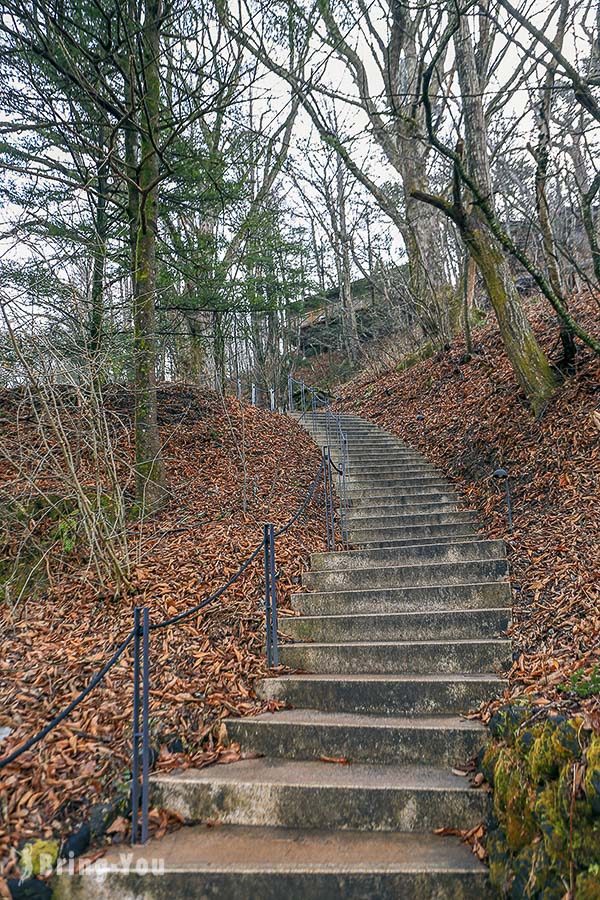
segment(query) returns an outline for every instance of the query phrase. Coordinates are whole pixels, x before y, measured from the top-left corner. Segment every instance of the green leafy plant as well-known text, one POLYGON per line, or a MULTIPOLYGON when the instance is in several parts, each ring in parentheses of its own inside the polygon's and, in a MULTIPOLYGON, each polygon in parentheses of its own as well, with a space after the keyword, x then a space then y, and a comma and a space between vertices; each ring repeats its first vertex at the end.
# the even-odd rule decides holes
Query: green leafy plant
POLYGON ((585 699, 593 696, 600 695, 600 666, 596 665, 588 675, 582 670, 578 670, 570 675, 569 681, 558 686, 558 690, 563 692, 574 693, 580 698, 585 699))

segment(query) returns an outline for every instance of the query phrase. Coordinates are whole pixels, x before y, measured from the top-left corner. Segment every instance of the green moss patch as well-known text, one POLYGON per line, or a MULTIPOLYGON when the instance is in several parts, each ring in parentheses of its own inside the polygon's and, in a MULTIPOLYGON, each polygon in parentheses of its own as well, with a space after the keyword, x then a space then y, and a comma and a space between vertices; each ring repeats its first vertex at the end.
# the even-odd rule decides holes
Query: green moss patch
POLYGON ((584 727, 583 720, 558 716, 542 721, 534 717, 534 708, 526 705, 513 705, 499 711, 490 724, 493 739, 481 758, 481 770, 493 791, 493 811, 489 825, 487 841, 491 881, 500 897, 559 899, 568 894, 577 900, 600 900, 600 737, 584 727))

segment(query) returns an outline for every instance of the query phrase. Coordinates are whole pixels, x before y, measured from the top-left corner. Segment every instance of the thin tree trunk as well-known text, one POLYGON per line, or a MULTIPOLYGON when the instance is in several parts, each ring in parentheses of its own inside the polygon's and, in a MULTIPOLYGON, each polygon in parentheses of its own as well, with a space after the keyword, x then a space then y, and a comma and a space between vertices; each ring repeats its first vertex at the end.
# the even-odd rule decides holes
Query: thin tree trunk
POLYGON ((160 92, 159 61, 160 47, 159 26, 160 8, 157 0, 144 0, 143 61, 145 91, 141 118, 140 158, 138 168, 139 199, 135 240, 134 288, 133 297, 135 379, 136 482, 138 503, 142 512, 156 510, 166 501, 165 475, 157 419, 155 310, 156 292, 156 247, 159 158, 155 143, 158 138, 160 92))
MULTIPOLYGON (((555 79, 556 64, 551 60, 543 83, 537 109, 538 135, 538 144, 533 154, 536 161, 535 186, 536 196, 536 206, 549 282, 554 293, 558 296, 562 296, 562 282, 559 263, 550 216, 546 187, 550 155, 551 138, 550 133, 550 119, 555 79)), ((576 355, 576 347, 572 331, 560 317, 558 322, 565 363, 570 364, 576 355)), ((569 8, 568 0, 562 0, 561 9, 555 42, 559 49, 562 49, 567 16, 569 8)))
POLYGON ((100 126, 98 142, 100 155, 97 164, 97 190, 95 218, 95 245, 93 257, 90 324, 90 347, 92 367, 95 376, 97 378, 101 360, 104 320, 104 275, 106 259, 107 224, 107 197, 109 166, 105 148, 104 129, 100 126))

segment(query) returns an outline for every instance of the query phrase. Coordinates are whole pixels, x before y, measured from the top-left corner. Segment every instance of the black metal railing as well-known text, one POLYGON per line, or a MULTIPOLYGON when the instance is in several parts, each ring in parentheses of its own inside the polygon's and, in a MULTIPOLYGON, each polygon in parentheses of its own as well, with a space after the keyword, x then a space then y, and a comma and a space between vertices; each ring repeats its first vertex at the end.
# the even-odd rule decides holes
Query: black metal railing
POLYGON ((135 607, 133 627, 101 669, 93 676, 86 687, 56 716, 34 736, 0 760, 0 770, 14 762, 23 754, 31 749, 67 718, 104 679, 121 658, 129 646, 133 642, 133 701, 131 779, 131 844, 143 843, 147 840, 149 827, 149 791, 150 757, 149 712, 150 680, 150 636, 153 631, 178 624, 219 599, 241 576, 262 553, 264 557, 264 591, 266 648, 267 663, 270 668, 279 665, 277 595, 276 539, 289 530, 303 515, 317 490, 326 470, 322 460, 316 474, 300 506, 285 524, 276 530, 272 523, 265 523, 261 542, 228 580, 209 596, 193 606, 159 622, 151 623, 148 607, 135 607))
POLYGON ((288 378, 288 410, 295 413, 297 404, 301 420, 304 416, 311 421, 313 432, 317 432, 317 426, 324 424, 325 441, 322 447, 322 454, 324 473, 327 538, 328 550, 336 550, 336 524, 334 493, 335 471, 337 475, 341 501, 340 526, 343 547, 347 549, 348 543, 347 526, 345 512, 348 507, 348 492, 349 460, 347 436, 343 428, 340 416, 332 407, 331 398, 322 392, 296 379, 290 374, 288 378), (317 409, 324 413, 324 423, 317 420, 317 409), (337 452, 339 466, 333 461, 332 454, 333 449, 337 452))

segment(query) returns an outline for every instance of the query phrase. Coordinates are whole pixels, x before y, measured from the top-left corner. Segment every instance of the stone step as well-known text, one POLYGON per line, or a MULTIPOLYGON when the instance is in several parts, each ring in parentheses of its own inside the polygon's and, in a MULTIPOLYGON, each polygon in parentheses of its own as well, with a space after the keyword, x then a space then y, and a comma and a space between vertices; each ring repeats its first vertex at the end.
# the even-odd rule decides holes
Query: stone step
POLYGON ((387 716, 409 716, 464 713, 499 695, 507 683, 494 674, 471 674, 459 673, 448 675, 437 673, 429 675, 355 675, 297 674, 265 679, 257 684, 257 693, 262 699, 282 701, 293 707, 315 708, 324 711, 334 711, 387 716))
POLYGON ((461 764, 476 755, 484 744, 487 732, 481 723, 456 716, 402 717, 384 717, 292 709, 273 712, 251 717, 226 719, 226 724, 229 737, 251 752, 262 756, 293 759, 317 760, 324 756, 356 762, 397 765, 427 764, 452 767, 461 764))
POLYGON ((292 669, 325 674, 389 674, 478 673, 498 672, 507 668, 510 663, 511 651, 510 641, 501 639, 439 640, 427 641, 392 641, 336 643, 301 643, 280 645, 280 660, 282 664, 292 669))
POLYGON ((404 486, 413 486, 422 488, 426 488, 433 484, 445 483, 443 477, 437 473, 408 473, 404 475, 400 475, 374 479, 364 479, 360 477, 354 477, 351 472, 346 478, 346 483, 347 487, 351 492, 368 490, 373 488, 380 489, 384 488, 388 489, 401 488, 404 486))
POLYGON ((510 607, 512 598, 510 584, 506 581, 491 581, 450 586, 446 584, 434 586, 379 589, 343 590, 327 593, 300 593, 292 595, 291 602, 292 608, 304 615, 358 615, 371 612, 390 613, 436 611, 455 609, 486 609, 510 607))
MULTIPOLYGON (((410 547, 422 545, 473 541, 477 541, 481 539, 481 535, 476 533, 472 528, 471 533, 464 533, 459 529, 450 528, 449 532, 445 534, 443 531, 439 536, 419 537, 418 535, 411 538, 398 539, 396 540, 384 539, 369 541, 353 542, 351 546, 357 549, 382 549, 400 547, 410 547)), ((441 526, 442 530, 449 526, 441 526)), ((438 529, 432 529, 434 532, 438 529)))
POLYGON ((351 535, 346 528, 348 541, 354 547, 359 548, 366 543, 377 541, 384 541, 386 547, 398 541, 412 539, 413 544, 424 544, 423 538, 438 538, 450 536, 457 539, 460 533, 469 532, 476 535, 475 525, 469 523, 456 525, 452 524, 430 525, 422 525, 407 527, 353 529, 351 535))
POLYGON ((460 512, 458 498, 448 501, 418 502, 400 505, 394 504, 386 506, 378 505, 355 507, 342 508, 343 515, 348 523, 362 518, 375 517, 381 517, 389 515, 405 515, 423 513, 460 512))
POLYGON ((419 564, 426 565, 430 562, 457 562, 479 560, 500 559, 506 556, 504 541, 480 540, 469 542, 457 542, 442 544, 417 545, 403 548, 388 548, 373 550, 361 549, 337 552, 324 552, 312 553, 310 559, 312 571, 326 571, 365 568, 371 568, 378 565, 398 565, 419 564))
POLYGON ((391 510, 401 512, 404 507, 416 507, 428 504, 455 504, 460 502, 457 494, 452 491, 444 492, 434 491, 424 493, 414 494, 403 497, 381 497, 373 501, 367 499, 363 502, 355 503, 348 507, 346 511, 349 515, 360 514, 362 510, 374 510, 383 512, 391 510))
POLYGON ((504 635, 510 623, 511 608, 493 608, 489 609, 461 609, 419 612, 346 614, 315 616, 287 617, 280 619, 280 634, 297 641, 328 643, 363 641, 427 641, 478 638, 478 639, 497 638, 504 635))
MULTIPOLYGON (((353 484, 387 484, 391 482, 425 478, 443 478, 444 476, 438 471, 429 466, 417 464, 408 466, 383 468, 377 472, 367 472, 359 471, 351 465, 346 472, 346 481, 353 484)), ((336 477, 339 483, 341 480, 342 476, 339 473, 336 477)))
POLYGON ((350 465, 352 471, 362 474, 369 474, 380 475, 390 471, 402 471, 406 469, 422 469, 434 471, 439 471, 439 469, 425 459, 421 457, 398 459, 390 460, 384 455, 375 460, 368 462, 358 462, 351 458, 350 465))
POLYGON ((389 530, 400 527, 411 527, 423 525, 449 525, 476 524, 477 516, 472 512, 467 511, 431 512, 416 512, 406 511, 398 514, 379 516, 370 516, 364 515, 353 519, 349 524, 349 529, 351 534, 355 531, 360 531, 368 529, 385 529, 389 530))
POLYGON ((318 591, 347 590, 362 588, 441 585, 479 583, 486 581, 499 581, 508 578, 508 566, 505 557, 494 560, 481 560, 456 563, 435 563, 424 567, 420 565, 388 566, 345 570, 341 571, 330 570, 302 573, 302 584, 310 590, 318 591))
POLYGON ((106 900, 113 897, 122 900, 183 900, 216 898, 226 900, 351 900, 414 898, 421 900, 486 900, 490 896, 486 869, 458 838, 442 837, 429 833, 364 832, 291 829, 264 826, 222 826, 218 828, 199 825, 184 828, 134 848, 112 847, 102 859, 79 874, 60 876, 54 895, 55 900, 106 900))
POLYGON ((442 826, 460 828, 472 827, 485 816, 488 804, 486 792, 470 787, 468 780, 445 769, 422 766, 340 765, 311 761, 259 758, 199 769, 151 776, 151 801, 153 805, 175 812, 187 822, 197 823, 212 819, 224 824, 313 828, 368 831, 421 831, 442 826))
POLYGON ((366 500, 370 503, 376 499, 382 498, 392 499, 396 497, 401 498, 435 492, 449 493, 453 490, 452 485, 443 479, 412 480, 392 486, 372 485, 368 486, 362 485, 353 485, 349 482, 347 486, 347 497, 351 504, 366 500))

